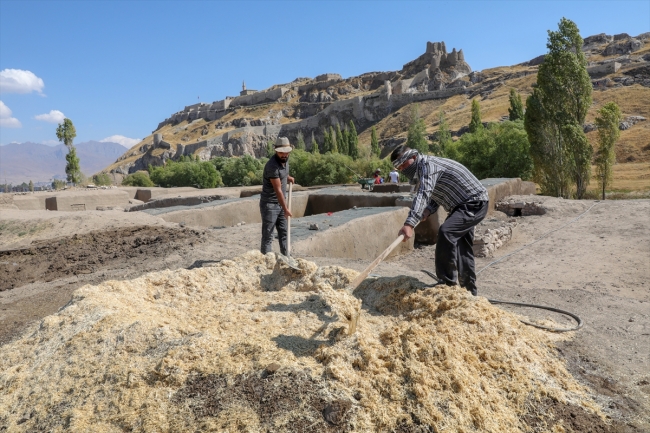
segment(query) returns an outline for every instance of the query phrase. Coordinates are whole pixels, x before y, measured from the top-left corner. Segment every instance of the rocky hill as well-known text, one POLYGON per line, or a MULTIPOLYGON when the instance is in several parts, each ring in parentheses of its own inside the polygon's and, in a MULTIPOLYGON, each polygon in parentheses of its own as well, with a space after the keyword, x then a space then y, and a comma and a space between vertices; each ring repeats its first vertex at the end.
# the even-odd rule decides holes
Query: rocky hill
MULTIPOLYGON (((324 130, 330 126, 346 125, 353 121, 359 134, 361 147, 368 153, 371 126, 376 126, 381 146, 405 140, 411 104, 418 103, 431 135, 438 129, 437 117, 440 110, 444 110, 455 137, 465 132, 470 119, 471 100, 478 97, 481 102, 482 120, 496 123, 507 118, 509 88, 516 88, 525 99, 531 92, 543 55, 518 65, 473 71, 466 61, 462 50, 448 52, 444 42, 427 42, 425 53, 394 72, 372 72, 344 79, 339 74, 327 73, 313 78, 298 78, 290 83, 277 85, 260 92, 243 88, 239 96, 226 98, 211 104, 202 103, 188 106, 161 122, 155 130, 104 170, 119 177, 185 155, 197 155, 204 160, 217 156, 264 155, 267 142, 281 134, 289 137, 293 142, 301 131, 309 148, 312 136, 321 144, 324 130)), ((624 116, 617 152, 618 162, 650 161, 650 97, 650 32, 638 36, 601 34, 585 38, 583 49, 589 62, 588 69, 594 87, 593 104, 584 127, 590 140, 595 141, 593 120, 598 109, 612 100, 620 106, 624 116)))

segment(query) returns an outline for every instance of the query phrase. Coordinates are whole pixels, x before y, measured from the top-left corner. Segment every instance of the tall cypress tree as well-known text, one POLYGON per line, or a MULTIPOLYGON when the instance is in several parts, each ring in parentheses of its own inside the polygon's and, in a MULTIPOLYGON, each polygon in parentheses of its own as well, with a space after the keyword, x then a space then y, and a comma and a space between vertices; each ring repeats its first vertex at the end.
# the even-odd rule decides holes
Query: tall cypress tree
POLYGON ((381 151, 379 145, 376 130, 374 125, 371 130, 371 155, 379 156, 381 151))
POLYGON ((511 88, 509 96, 510 108, 508 109, 509 115, 509 121, 523 120, 524 116, 524 111, 521 96, 514 88, 511 88))
POLYGON ((314 136, 314 134, 312 131, 311 148, 311 153, 314 154, 318 154, 320 153, 318 144, 314 136))
POLYGON ((337 146, 339 153, 343 154, 347 154, 348 152, 347 132, 345 129, 341 130, 340 124, 337 124, 336 132, 337 138, 337 146))
POLYGON ((329 131, 331 139, 331 145, 330 152, 333 153, 338 153, 338 141, 339 137, 336 134, 333 128, 330 125, 329 131))
POLYGON ((408 130, 406 146, 417 150, 423 154, 429 150, 428 142, 426 136, 426 126, 424 120, 420 117, 419 106, 417 103, 411 109, 411 122, 408 130))
POLYGON ((350 119, 349 127, 348 144, 349 148, 348 151, 348 155, 352 157, 355 161, 359 156, 358 147, 358 137, 356 129, 354 122, 350 119))
POLYGON ((480 105, 478 99, 473 99, 471 107, 471 120, 469 125, 469 129, 470 133, 474 133, 482 129, 483 129, 480 112, 480 105))
POLYGON ((328 129, 325 129, 324 134, 323 144, 321 152, 324 154, 328 152, 331 152, 332 146, 332 137, 328 129))
POLYGON ((305 145, 304 137, 302 132, 300 129, 297 134, 296 149, 304 150, 306 146, 305 145))
POLYGON ((538 70, 537 83, 527 100, 524 121, 530 144, 530 150, 534 163, 534 180, 539 183, 543 194, 568 198, 571 192, 571 186, 575 185, 577 198, 582 198, 590 181, 592 148, 585 136, 582 126, 591 103, 592 84, 586 69, 587 62, 582 49, 583 40, 575 23, 563 17, 556 32, 550 30, 547 44, 548 52, 538 70))

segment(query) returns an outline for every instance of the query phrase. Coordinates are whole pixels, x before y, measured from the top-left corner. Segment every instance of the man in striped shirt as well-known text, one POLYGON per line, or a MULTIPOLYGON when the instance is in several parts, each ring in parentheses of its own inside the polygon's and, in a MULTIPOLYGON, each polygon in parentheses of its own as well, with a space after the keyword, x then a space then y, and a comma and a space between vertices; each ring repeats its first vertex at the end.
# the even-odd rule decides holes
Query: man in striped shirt
POLYGON ((413 236, 414 228, 420 221, 424 221, 441 206, 448 212, 447 218, 439 229, 435 258, 436 274, 440 281, 448 285, 460 285, 476 296, 477 292, 473 248, 474 228, 487 214, 489 200, 487 191, 475 176, 463 165, 450 159, 421 155, 417 151, 404 146, 398 146, 391 154, 392 164, 413 182, 419 184, 408 216, 399 234, 403 234, 405 242, 413 236))

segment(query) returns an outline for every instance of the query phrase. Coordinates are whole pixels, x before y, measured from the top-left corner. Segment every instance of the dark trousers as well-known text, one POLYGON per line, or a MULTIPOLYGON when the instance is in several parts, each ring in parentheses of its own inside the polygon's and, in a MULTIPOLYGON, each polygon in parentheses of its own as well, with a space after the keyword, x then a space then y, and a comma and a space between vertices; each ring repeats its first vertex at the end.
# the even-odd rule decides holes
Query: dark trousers
POLYGON ((437 277, 444 283, 448 285, 459 285, 465 288, 475 296, 477 295, 474 255, 473 251, 474 227, 487 216, 488 202, 482 201, 475 201, 460 205, 453 209, 439 229, 435 258, 436 272, 437 277))
POLYGON ((281 253, 286 256, 287 244, 287 220, 285 217, 284 212, 280 205, 276 203, 272 203, 260 202, 260 208, 262 223, 262 231, 261 250, 262 254, 266 254, 272 250, 273 232, 275 227, 277 229, 281 253))

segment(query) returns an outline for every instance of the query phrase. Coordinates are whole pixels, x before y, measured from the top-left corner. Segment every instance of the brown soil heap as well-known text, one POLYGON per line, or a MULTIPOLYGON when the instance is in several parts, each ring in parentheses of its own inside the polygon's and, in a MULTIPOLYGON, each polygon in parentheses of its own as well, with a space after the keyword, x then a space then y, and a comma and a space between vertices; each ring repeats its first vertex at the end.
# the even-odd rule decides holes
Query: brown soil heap
POLYGON ((484 298, 473 298, 458 288, 428 288, 411 277, 369 279, 351 294, 344 288, 358 273, 338 267, 321 267, 299 259, 304 272, 295 274, 272 254, 248 253, 233 260, 224 260, 214 267, 153 273, 130 281, 111 281, 79 289, 66 307, 45 319, 18 340, 3 347, 0 363, 0 424, 13 431, 169 432, 173 431, 320 432, 430 431, 485 432, 539 431, 565 431, 561 419, 535 418, 535 428, 525 422, 536 412, 535 407, 552 401, 579 406, 582 412, 596 413, 593 405, 556 356, 551 340, 543 332, 523 326, 515 316, 490 305, 484 298), (349 336, 350 326, 360 308, 361 313, 356 332, 349 336))

